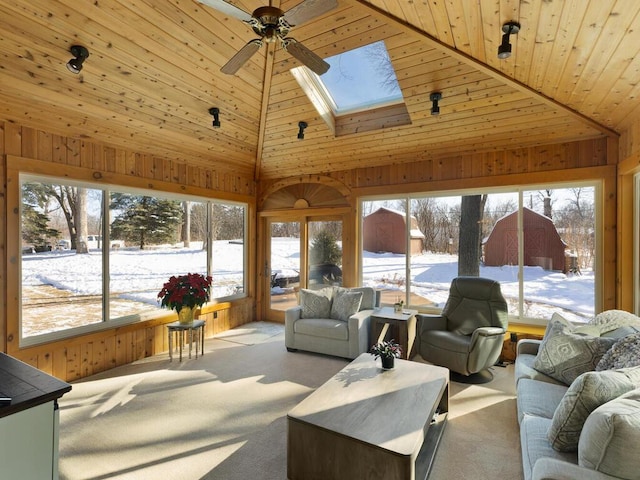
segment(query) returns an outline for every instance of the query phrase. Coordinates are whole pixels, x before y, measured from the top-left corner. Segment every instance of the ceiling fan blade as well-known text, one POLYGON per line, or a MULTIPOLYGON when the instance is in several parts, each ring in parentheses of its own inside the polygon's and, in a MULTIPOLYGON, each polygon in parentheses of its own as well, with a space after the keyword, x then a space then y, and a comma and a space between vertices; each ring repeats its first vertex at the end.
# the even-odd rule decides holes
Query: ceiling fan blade
POLYGON ((321 58, 306 47, 292 38, 287 38, 283 40, 283 48, 287 51, 294 57, 318 75, 321 75, 330 69, 330 65, 321 58))
POLYGON ((259 50, 262 45, 262 41, 259 39, 254 39, 249 42, 243 47, 221 68, 221 72, 226 74, 233 75, 259 50))
POLYGON ((233 5, 222 0, 197 0, 201 3, 208 6, 213 8, 225 14, 239 19, 245 21, 251 21, 252 15, 237 7, 233 5))
POLYGON ((337 7, 337 0, 303 0, 303 1, 283 14, 287 23, 292 26, 299 25, 325 13, 337 7))

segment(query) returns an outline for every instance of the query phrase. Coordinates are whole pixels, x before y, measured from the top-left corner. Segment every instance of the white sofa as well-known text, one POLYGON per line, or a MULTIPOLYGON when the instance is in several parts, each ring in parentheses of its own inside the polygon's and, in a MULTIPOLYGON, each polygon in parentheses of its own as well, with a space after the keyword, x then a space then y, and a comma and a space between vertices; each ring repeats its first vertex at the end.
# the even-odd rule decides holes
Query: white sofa
POLYGON ((640 319, 626 312, 610 311, 597 316, 592 324, 581 328, 574 326, 556 328, 565 332, 562 341, 570 340, 558 346, 556 366, 550 361, 554 355, 550 340, 557 323, 550 322, 543 340, 522 340, 518 342, 515 369, 518 420, 520 427, 524 480, 589 480, 640 479, 640 456, 637 451, 640 438, 640 367, 631 365, 640 363, 638 352, 640 344, 640 319), (586 351, 593 355, 592 364, 595 368, 588 369, 587 355, 581 354, 573 340, 589 346, 586 351), (615 320, 607 326, 597 320, 606 317, 615 320))
POLYGON ((370 317, 374 310, 380 303, 380 292, 368 287, 347 288, 337 287, 329 287, 319 290, 311 290, 301 289, 300 294, 300 305, 285 310, 285 345, 288 351, 303 350, 351 359, 355 359, 359 355, 368 351, 371 346, 369 342, 370 317))

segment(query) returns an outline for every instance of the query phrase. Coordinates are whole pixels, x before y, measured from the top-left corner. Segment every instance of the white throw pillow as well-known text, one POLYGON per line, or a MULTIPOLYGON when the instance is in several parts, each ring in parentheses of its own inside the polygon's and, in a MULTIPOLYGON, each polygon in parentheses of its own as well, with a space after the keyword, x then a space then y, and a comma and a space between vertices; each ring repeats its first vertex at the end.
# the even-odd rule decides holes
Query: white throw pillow
POLYGON ((601 472, 622 479, 640 479, 640 455, 638 455, 638 445, 640 445, 640 389, 636 389, 600 406, 590 414, 585 423, 580 437, 578 451, 578 462, 580 466, 601 472))
POLYGON ((301 289, 299 294, 300 298, 300 305, 302 309, 301 318, 330 318, 332 304, 331 297, 332 292, 331 289, 311 290, 305 289, 301 289))
POLYGON ((568 385, 572 383, 582 373, 593 370, 609 348, 615 343, 615 339, 577 334, 573 332, 573 327, 562 321, 552 319, 548 326, 533 365, 534 369, 568 385))
POLYGON ((331 318, 339 320, 347 321, 351 316, 359 311, 362 299, 362 292, 354 292, 344 289, 338 289, 335 293, 331 308, 331 318))
POLYGON ((555 450, 563 452, 577 451, 579 439, 585 422, 591 412, 603 404, 639 387, 640 387, 640 367, 627 369, 615 370, 609 370, 601 372, 589 371, 581 375, 574 381, 566 392, 554 413, 551 425, 547 435, 549 441, 555 450))

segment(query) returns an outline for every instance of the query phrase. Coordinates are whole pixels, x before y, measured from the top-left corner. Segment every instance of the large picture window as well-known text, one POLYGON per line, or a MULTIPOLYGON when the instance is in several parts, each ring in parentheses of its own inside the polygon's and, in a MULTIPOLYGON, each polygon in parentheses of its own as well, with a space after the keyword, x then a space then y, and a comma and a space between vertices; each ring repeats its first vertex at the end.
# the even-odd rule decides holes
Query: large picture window
POLYGON ((598 221, 597 184, 579 184, 496 191, 457 192, 453 195, 418 195, 399 198, 384 198, 368 199, 362 202, 362 277, 364 285, 382 289, 382 302, 389 304, 401 300, 424 311, 438 311, 444 306, 452 279, 460 275, 480 276, 498 280, 508 304, 510 317, 531 323, 545 322, 556 311, 572 321, 585 322, 593 316, 597 308, 596 295, 598 255, 597 225, 598 221))
POLYGON ((21 280, 20 311, 21 339, 27 344, 103 327, 109 322, 111 326, 149 318, 160 313, 157 294, 170 276, 191 273, 210 274, 213 278, 211 299, 229 299, 245 295, 246 245, 245 241, 247 206, 243 204, 159 193, 155 191, 128 191, 116 188, 111 189, 21 174, 21 280))

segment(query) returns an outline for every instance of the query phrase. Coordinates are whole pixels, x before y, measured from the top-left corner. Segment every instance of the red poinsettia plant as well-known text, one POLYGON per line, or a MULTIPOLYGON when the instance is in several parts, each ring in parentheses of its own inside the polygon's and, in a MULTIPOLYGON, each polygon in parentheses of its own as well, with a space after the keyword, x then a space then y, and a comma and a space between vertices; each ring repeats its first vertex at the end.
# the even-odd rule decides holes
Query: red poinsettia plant
POLYGON ((197 306, 200 307, 210 299, 210 289, 213 277, 189 273, 185 275, 173 276, 163 285, 161 290, 158 294, 158 298, 163 308, 175 309, 178 313, 184 305, 193 308, 197 306))

